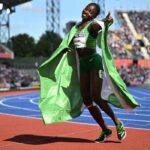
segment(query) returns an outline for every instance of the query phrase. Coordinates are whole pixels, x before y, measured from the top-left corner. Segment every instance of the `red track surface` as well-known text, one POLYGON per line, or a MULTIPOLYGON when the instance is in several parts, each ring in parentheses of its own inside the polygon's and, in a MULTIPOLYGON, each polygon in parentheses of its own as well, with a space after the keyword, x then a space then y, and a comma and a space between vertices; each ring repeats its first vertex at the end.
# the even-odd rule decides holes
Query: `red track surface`
POLYGON ((43 123, 41 119, 36 119, 19 117, 0 114, 0 119, 1 120, 0 127, 1 130, 0 135, 0 150, 149 150, 150 148, 149 137, 150 139, 150 130, 127 129, 127 137, 121 144, 118 140, 116 136, 116 132, 114 128, 112 128, 114 133, 112 137, 110 137, 108 142, 98 144, 93 142, 93 139, 97 138, 99 134, 99 127, 95 125, 87 125, 71 123, 62 123, 54 124, 46 126, 43 123))
POLYGON ((34 89, 36 90, 32 89, 34 90, 30 89, 32 90, 24 90, 20 91, 22 90, 18 91, 8 91, 0 92, 0 96, 8 96, 12 95, 23 94, 32 92, 36 92, 40 90, 34 89))
MULTIPOLYGON (((94 125, 87 125, 72 123, 62 123, 54 124, 46 126, 43 123, 41 119, 28 118, 22 117, 13 116, 2 114, 0 116, 1 123, 0 124, 0 150, 150 150, 150 130, 134 129, 127 129, 127 137, 121 144, 117 138, 115 128, 112 128, 113 132, 113 136, 109 138, 108 142, 98 144, 93 142, 99 135, 100 130, 98 126, 94 125)), ((12 95, 25 93, 32 92, 30 89, 29 91, 25 91, 21 92, 22 91, 10 92, 2 92, 2 96, 8 95, 12 95)))

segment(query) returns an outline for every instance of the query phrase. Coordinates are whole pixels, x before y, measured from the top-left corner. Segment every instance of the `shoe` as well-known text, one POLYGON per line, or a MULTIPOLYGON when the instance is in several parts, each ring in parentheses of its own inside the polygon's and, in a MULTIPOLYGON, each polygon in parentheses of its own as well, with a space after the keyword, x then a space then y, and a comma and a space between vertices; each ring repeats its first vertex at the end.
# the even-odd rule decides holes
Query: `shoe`
POLYGON ((108 129, 106 131, 102 131, 98 139, 95 140, 95 143, 99 143, 103 142, 109 137, 112 135, 112 130, 108 129))
POLYGON ((125 139, 126 135, 126 131, 124 127, 123 122, 120 122, 116 127, 118 139, 121 141, 124 139, 125 139))

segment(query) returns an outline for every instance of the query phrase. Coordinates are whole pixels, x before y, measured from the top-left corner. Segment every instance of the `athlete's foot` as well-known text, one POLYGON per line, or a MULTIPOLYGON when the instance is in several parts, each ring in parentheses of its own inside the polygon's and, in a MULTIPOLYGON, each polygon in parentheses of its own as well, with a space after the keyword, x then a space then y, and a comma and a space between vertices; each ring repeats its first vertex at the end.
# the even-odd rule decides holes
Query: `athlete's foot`
POLYGON ((112 135, 112 130, 108 129, 106 130, 101 132, 101 133, 98 139, 95 140, 95 143, 100 143, 106 141, 106 139, 112 135))
POLYGON ((116 124, 117 135, 119 140, 122 141, 124 138, 125 140, 126 135, 126 131, 124 127, 123 122, 120 122, 117 126, 116 124))

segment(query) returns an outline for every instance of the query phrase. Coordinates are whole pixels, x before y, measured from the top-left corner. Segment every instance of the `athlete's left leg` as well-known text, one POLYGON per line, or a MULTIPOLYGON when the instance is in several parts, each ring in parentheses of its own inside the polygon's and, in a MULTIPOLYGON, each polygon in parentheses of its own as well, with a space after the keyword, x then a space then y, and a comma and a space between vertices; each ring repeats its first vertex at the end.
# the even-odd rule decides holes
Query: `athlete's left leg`
POLYGON ((115 125, 119 124, 120 122, 119 120, 115 115, 113 111, 106 100, 103 100, 101 96, 102 84, 103 80, 99 73, 99 70, 91 70, 91 85, 92 97, 95 102, 109 117, 114 121, 115 125))
POLYGON ((117 134, 119 140, 123 140, 126 136, 126 132, 122 122, 116 117, 113 111, 106 100, 103 100, 101 96, 102 84, 103 80, 99 74, 99 70, 92 70, 91 73, 91 84, 92 90, 91 88, 92 93, 92 97, 97 105, 113 120, 116 126, 117 134))

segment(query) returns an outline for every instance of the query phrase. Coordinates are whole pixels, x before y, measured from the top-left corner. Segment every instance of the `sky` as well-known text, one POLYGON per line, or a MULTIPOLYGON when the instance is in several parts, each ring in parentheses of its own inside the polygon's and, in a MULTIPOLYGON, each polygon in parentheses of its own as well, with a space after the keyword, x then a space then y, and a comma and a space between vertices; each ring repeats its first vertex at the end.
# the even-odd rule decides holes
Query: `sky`
MULTIPOLYGON (((23 33, 26 33, 35 38, 35 40, 38 40, 42 34, 46 31, 46 0, 32 0, 32 1, 16 7, 16 12, 11 14, 10 17, 10 36, 12 36, 23 33)), ((89 3, 93 1, 91 0, 60 0, 60 34, 63 38, 64 35, 62 30, 67 22, 72 20, 79 21, 81 20, 81 15, 82 9, 89 3)), ((145 10, 150 10, 150 4, 149 0, 105 0, 105 8, 106 14, 109 10, 112 14, 113 17, 114 15, 114 10, 117 9, 126 10, 130 9, 145 10)), ((114 26, 111 27, 115 29, 116 24, 114 22, 114 26)))

